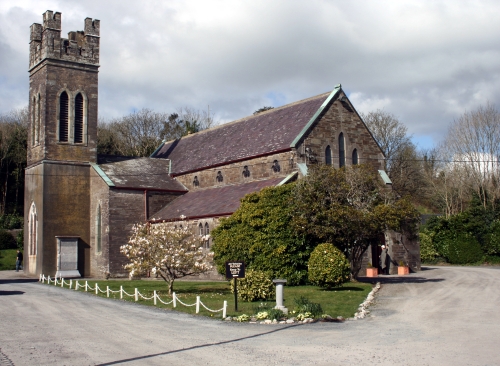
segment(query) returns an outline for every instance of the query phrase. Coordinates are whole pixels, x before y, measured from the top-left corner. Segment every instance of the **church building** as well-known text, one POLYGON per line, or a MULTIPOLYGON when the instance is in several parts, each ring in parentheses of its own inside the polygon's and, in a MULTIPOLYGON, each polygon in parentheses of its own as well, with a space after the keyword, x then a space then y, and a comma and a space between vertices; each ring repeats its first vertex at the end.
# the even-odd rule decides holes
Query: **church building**
MULTIPOLYGON (((127 260, 120 252, 120 246, 125 244, 135 223, 149 221, 168 221, 177 226, 188 225, 204 238, 207 251, 211 246, 210 233, 220 218, 229 216, 239 207, 240 199, 263 188, 285 184, 305 175, 312 164, 325 164, 337 167, 354 164, 369 164, 376 170, 384 172, 384 155, 340 85, 331 91, 164 143, 148 158, 97 155, 98 86, 100 21, 86 17, 83 31, 70 32, 67 38, 61 38, 61 13, 48 11, 43 14, 43 23, 31 25, 30 46, 30 74, 29 105, 31 116, 29 134, 25 192, 25 269, 28 273, 67 277, 99 277, 108 272, 113 277, 129 276, 123 267, 127 260)), ((414 268, 420 269, 420 258, 416 248, 411 247, 414 268)), ((367 252, 368 260, 375 254, 367 252)))

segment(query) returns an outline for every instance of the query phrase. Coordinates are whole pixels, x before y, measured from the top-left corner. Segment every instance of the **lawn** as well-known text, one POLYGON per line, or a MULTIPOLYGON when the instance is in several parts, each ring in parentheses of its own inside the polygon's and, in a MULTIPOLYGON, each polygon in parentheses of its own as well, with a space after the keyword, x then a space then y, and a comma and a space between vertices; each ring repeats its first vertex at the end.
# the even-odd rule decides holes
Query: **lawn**
MULTIPOLYGON (((322 304, 323 313, 334 317, 341 316, 345 318, 352 317, 359 306, 365 299, 372 288, 371 284, 357 283, 348 283, 343 287, 329 291, 313 286, 302 286, 290 287, 284 286, 284 304, 290 311, 294 309, 295 304, 294 299, 305 296, 310 302, 322 304)), ((173 285, 176 295, 183 303, 192 304, 196 303, 196 296, 200 296, 201 302, 211 309, 217 310, 222 308, 224 300, 228 301, 227 316, 237 316, 242 314, 253 315, 257 313, 257 308, 262 302, 248 302, 238 301, 238 312, 235 311, 234 296, 230 291, 229 282, 218 282, 178 281, 173 285)), ((123 290, 129 294, 134 294, 136 288, 145 297, 152 297, 155 290, 164 302, 171 302, 166 283, 160 280, 103 280, 97 282, 100 290, 106 291, 108 285, 110 290, 117 291, 123 286, 123 290)), ((178 303, 175 310, 188 313, 195 314, 195 306, 189 307, 183 306, 178 303)), ((222 312, 213 314, 200 306, 200 315, 221 318, 222 312)), ((153 300, 144 300, 139 297, 138 303, 145 305, 154 306, 153 300)), ((174 309, 172 304, 166 306, 157 301, 158 308, 174 309)), ((270 308, 276 304, 274 299, 266 301, 270 308)), ((120 293, 110 294, 110 298, 120 299, 120 293)), ((135 301, 133 296, 124 296, 123 300, 130 301, 135 301)), ((88 281, 89 286, 94 288, 96 281, 88 281)), ((85 280, 80 279, 78 284, 85 285, 85 280)), ((106 293, 98 293, 102 297, 106 297, 106 293)), ((78 291, 85 291, 81 287, 78 291)), ((73 289, 76 284, 73 280, 73 289)))
POLYGON ((0 250, 0 270, 15 270, 16 258, 17 253, 17 249, 6 249, 4 250, 0 250))

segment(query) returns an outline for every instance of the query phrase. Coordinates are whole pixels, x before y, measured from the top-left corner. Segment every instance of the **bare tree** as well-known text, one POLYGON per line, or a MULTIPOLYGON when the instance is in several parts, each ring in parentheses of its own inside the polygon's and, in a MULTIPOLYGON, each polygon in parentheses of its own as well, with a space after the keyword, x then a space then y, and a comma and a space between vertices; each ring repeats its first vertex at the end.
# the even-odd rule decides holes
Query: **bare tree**
POLYGON ((489 103, 470 112, 465 112, 450 125, 447 137, 441 147, 441 153, 450 161, 451 169, 460 172, 461 183, 477 195, 484 207, 490 204, 494 206, 495 202, 500 196, 500 168, 499 164, 500 154, 500 113, 493 105, 489 103))
POLYGON ((391 113, 378 109, 362 116, 364 121, 384 153, 386 160, 386 169, 393 184, 393 188, 400 196, 410 195, 415 199, 420 197, 426 184, 422 170, 419 153, 407 133, 407 128, 391 113))
POLYGON ((142 109, 120 118, 114 119, 108 122, 100 120, 98 130, 98 154, 105 154, 135 156, 150 156, 162 142, 180 138, 183 136, 203 130, 211 127, 215 124, 213 115, 208 111, 201 111, 186 107, 179 109, 179 113, 174 113, 170 114, 155 112, 149 109, 142 109))

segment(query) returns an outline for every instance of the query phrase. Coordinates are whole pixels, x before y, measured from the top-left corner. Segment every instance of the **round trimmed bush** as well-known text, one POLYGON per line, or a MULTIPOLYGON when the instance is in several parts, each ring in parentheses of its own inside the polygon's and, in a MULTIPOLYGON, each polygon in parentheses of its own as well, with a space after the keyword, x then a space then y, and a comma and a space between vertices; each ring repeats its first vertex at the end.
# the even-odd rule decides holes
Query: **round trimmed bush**
MULTIPOLYGON (((251 269, 247 269, 245 274, 245 278, 242 279, 238 279, 238 296, 241 300, 246 301, 266 300, 275 296, 275 287, 268 273, 261 271, 251 269)), ((231 290, 234 294, 234 281, 231 281, 231 290)))
POLYGON ((327 289, 338 287, 349 281, 350 275, 350 267, 349 262, 345 256, 341 251, 331 244, 326 243, 324 244, 319 244, 313 251, 310 256, 308 264, 308 269, 309 281, 314 284, 327 289))
POLYGON ((483 255, 480 245, 476 239, 472 236, 464 234, 459 234, 454 240, 450 240, 447 244, 448 248, 448 259, 451 264, 463 264, 476 263, 482 259, 483 255))

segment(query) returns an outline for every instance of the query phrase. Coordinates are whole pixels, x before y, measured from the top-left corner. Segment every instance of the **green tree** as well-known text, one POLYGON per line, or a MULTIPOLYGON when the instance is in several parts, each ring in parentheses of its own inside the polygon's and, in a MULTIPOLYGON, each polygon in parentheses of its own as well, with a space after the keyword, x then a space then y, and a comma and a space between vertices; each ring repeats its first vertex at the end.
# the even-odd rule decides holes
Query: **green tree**
POLYGON ((225 261, 238 260, 244 260, 248 268, 268 272, 275 278, 284 278, 288 280, 288 284, 295 285, 303 283, 307 280, 307 263, 312 248, 308 243, 304 235, 298 236, 292 226, 292 212, 289 203, 294 184, 290 184, 278 187, 266 188, 260 192, 249 194, 243 198, 240 208, 228 218, 221 220, 219 227, 213 230, 212 234, 214 242, 213 248, 215 261, 219 273, 225 274, 225 261))
POLYGON ((300 236, 307 236, 316 243, 325 242, 332 243, 348 257, 351 264, 351 276, 356 277, 361 267, 361 260, 364 253, 370 244, 376 243, 380 234, 387 230, 406 231, 413 234, 416 230, 415 225, 419 218, 419 214, 407 199, 395 199, 381 184, 370 166, 359 165, 336 169, 329 166, 317 166, 312 168, 307 176, 298 182, 293 192, 293 226, 300 236))

